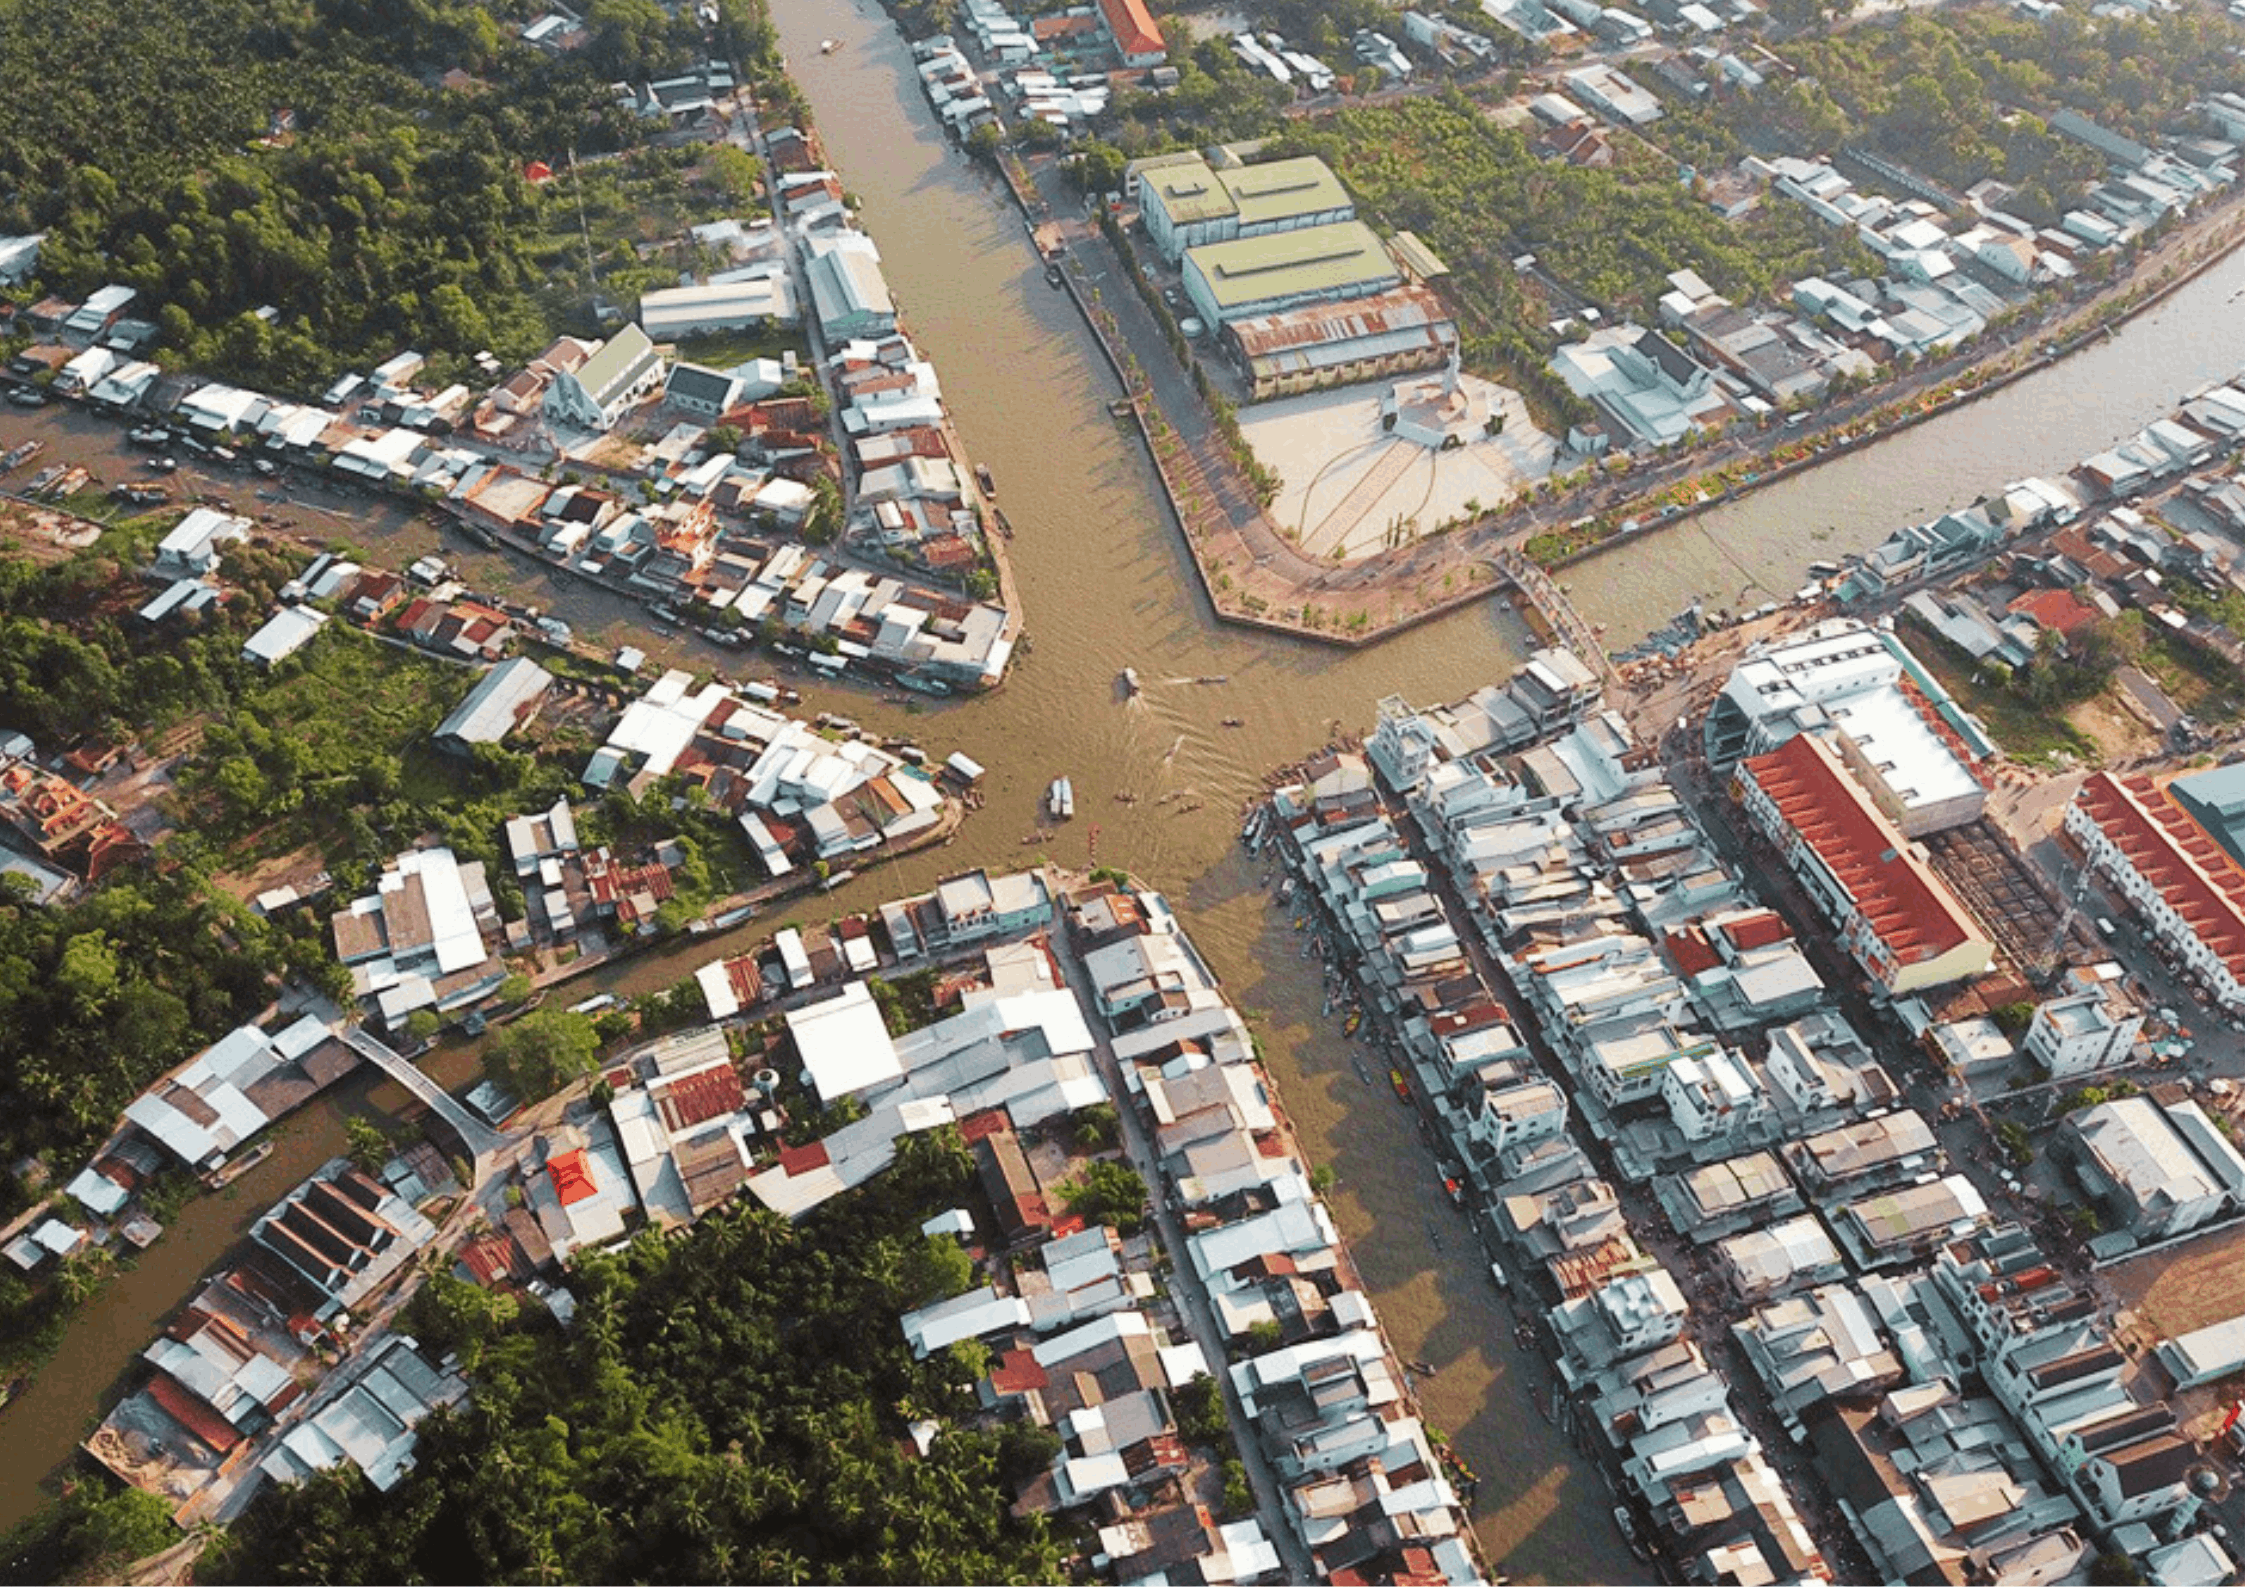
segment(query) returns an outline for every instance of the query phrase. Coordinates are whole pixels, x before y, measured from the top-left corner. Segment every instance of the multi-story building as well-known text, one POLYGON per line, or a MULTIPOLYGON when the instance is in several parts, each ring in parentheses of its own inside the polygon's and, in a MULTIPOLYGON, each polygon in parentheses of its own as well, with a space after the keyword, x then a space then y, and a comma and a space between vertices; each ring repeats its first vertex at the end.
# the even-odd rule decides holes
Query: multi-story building
POLYGON ((1986 788, 1974 766, 1978 730, 1895 637, 1849 619, 1835 619, 1761 649, 1739 663, 1705 718, 1702 737, 1710 766, 1719 772, 1779 747, 1804 731, 1825 738, 1880 810, 1911 838, 1976 820, 1985 804, 1986 788))
POLYGON ((1747 817, 1775 848, 1836 929, 1841 942, 1874 984, 1892 998, 1980 974, 1993 962, 1993 945, 1967 910, 1818 735, 1802 733, 1778 749, 1740 762, 1735 776, 1747 817))
POLYGON ((2124 1062, 2130 1055, 2143 1024, 2143 1015, 2101 989, 2094 988, 2045 1002, 2037 1008, 2021 1043, 2025 1051, 2055 1079, 2083 1075, 2124 1062))
POLYGON ((1344 186, 1321 158, 1306 156, 1217 170, 1198 158, 1145 171, 1140 178, 1141 215, 1147 232, 1164 258, 1175 263, 1187 249, 1213 243, 1354 220, 1356 209, 1344 186))
POLYGON ((2064 815, 2064 833, 2080 846, 2088 865, 2127 900, 2150 935, 2180 960, 2201 986, 2230 1014, 2245 1012, 2245 876, 2214 839, 2149 778, 2098 772, 2087 780, 2064 815))
POLYGON ((625 324, 579 368, 559 371, 545 396, 545 412, 554 419, 581 427, 605 431, 613 428, 630 409, 663 385, 663 361, 647 334, 636 324, 625 324))

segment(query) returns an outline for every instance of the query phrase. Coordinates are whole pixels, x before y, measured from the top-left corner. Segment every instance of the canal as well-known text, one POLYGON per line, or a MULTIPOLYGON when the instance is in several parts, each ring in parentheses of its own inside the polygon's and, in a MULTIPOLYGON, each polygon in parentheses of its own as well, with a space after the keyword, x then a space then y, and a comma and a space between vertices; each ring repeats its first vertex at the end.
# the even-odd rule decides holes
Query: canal
POLYGON ((2184 394, 2208 382, 2233 377, 2245 361, 2245 251, 2234 253, 2111 337, 1976 402, 1661 533, 1654 542, 1588 558, 1561 573, 1577 606, 1617 649, 1660 626, 1697 598, 1734 611, 1789 597, 1809 581, 1808 564, 1867 550, 1898 528, 1961 507, 2013 480, 2034 475, 2061 476, 2075 464, 2172 411, 2184 394))
MULTIPOLYGON (((961 748, 991 769, 985 807, 947 848, 880 869, 820 907, 853 911, 971 865, 1117 864, 1167 890, 1256 1030, 1308 1154, 1338 1172, 1333 1206, 1400 1354, 1439 1369, 1422 1387, 1423 1407, 1485 1479, 1476 1520, 1489 1556, 1520 1578, 1624 1581, 1643 1574, 1614 1533, 1604 1484, 1535 1409, 1550 1370, 1512 1345, 1512 1323, 1405 1110, 1386 1090, 1359 1083, 1337 1028, 1307 1013, 1321 1004, 1319 978, 1235 840, 1241 811, 1269 769, 1368 723, 1381 696, 1451 700, 1507 673, 1525 649, 1517 617, 1493 600, 1359 654, 1218 628, 1207 611, 1140 446, 1106 411, 1117 390, 1078 316, 1043 278, 1004 191, 941 140, 897 34, 871 0, 770 0, 787 52, 846 186, 861 203, 909 327, 938 368, 965 447, 996 475, 1034 645, 994 696, 901 706, 805 683, 806 709, 834 709, 941 754, 961 748), (1065 772, 1078 788, 1079 817, 1043 846, 1025 845, 1045 783, 1065 772), (1146 681, 1143 697, 1124 701, 1116 679, 1129 665, 1146 681)), ((2232 259, 2100 347, 1978 404, 1660 536, 1567 570, 1577 603, 1619 643, 1657 626, 1699 593, 1730 606, 1750 579, 1789 594, 1811 560, 1836 557, 2021 474, 2056 471, 2170 408, 2182 390, 2245 362, 2245 321, 2226 301, 2245 279, 2245 261, 2232 259)), ((399 1090, 359 1080, 286 1124, 276 1156, 222 1195, 202 1199, 88 1309, 37 1383, 0 1414, 0 1526, 17 1519, 126 1378, 137 1350, 262 1209, 319 1160, 341 1151, 348 1111, 401 1107, 399 1090)), ((294 487, 290 501, 256 504, 295 526, 344 534, 390 565, 440 547, 477 583, 545 604, 588 637, 630 641, 683 665, 738 664, 712 649, 640 628, 626 603, 454 540, 405 510, 294 487)), ((0 438, 39 432, 113 480, 131 467, 113 427, 54 411, 0 417, 0 438)), ((633 961, 584 990, 649 991, 761 936, 768 923, 633 961)), ((433 1066, 449 1083, 466 1079, 472 1055, 449 1048, 433 1066)))

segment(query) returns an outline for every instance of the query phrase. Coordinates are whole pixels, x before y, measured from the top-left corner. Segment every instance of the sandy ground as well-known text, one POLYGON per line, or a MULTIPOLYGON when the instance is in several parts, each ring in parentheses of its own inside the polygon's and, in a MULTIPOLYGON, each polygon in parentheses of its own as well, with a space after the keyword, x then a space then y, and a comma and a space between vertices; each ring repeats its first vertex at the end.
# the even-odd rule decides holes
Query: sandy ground
POLYGON ((1550 473, 1558 442, 1535 428, 1519 396, 1509 389, 1470 375, 1461 378, 1480 412, 1504 415, 1504 433, 1440 453, 1382 432, 1379 405, 1388 383, 1380 382, 1312 393, 1246 408, 1240 415, 1241 427, 1257 457, 1280 473, 1285 483, 1270 513, 1313 556, 1352 560, 1407 542, 1447 521, 1496 508, 1550 473))
POLYGON ((2158 1337, 2168 1337, 2245 1314, 2245 1226, 2110 1267, 2102 1275, 2115 1297, 2158 1337))

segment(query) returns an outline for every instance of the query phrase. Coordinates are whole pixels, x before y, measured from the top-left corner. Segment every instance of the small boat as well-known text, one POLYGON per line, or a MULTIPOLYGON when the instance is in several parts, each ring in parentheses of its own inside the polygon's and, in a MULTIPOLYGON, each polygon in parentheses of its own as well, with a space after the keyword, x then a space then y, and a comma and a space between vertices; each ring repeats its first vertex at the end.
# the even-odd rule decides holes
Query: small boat
POLYGON ((1835 576, 1842 571, 1840 564, 1827 560, 1820 560, 1809 563, 1807 571, 1812 575, 1821 578, 1835 576))
POLYGON ((1226 728, 1235 729, 1245 727, 1244 719, 1236 717, 1228 717, 1221 720, 1221 725, 1226 728))
POLYGON ((1142 691, 1142 683, 1135 668, 1126 666, 1120 673, 1120 680, 1128 697, 1138 697, 1142 691))
POLYGON ((1414 1360, 1408 1363, 1411 1371, 1422 1377, 1431 1378, 1437 1376, 1437 1367, 1424 1360, 1414 1360))
POLYGON ((1057 290, 1064 285, 1064 275, 1061 266, 1056 262, 1047 265, 1044 271, 1044 277, 1049 284, 1057 290))
POLYGON ((1352 1066, 1361 1082, 1367 1086, 1371 1085, 1372 1081, 1370 1076, 1359 1059, 1352 1055, 1352 1066))
POLYGON ((1278 901, 1284 904, 1292 900, 1295 889, 1295 879, 1290 876, 1281 881, 1277 895, 1278 901))
POLYGON ((839 40, 831 38, 822 39, 819 48, 821 55, 831 55, 840 49, 841 45, 839 40))
POLYGON ((948 697, 952 692, 949 685, 939 680, 924 678, 911 673, 900 673, 896 678, 897 685, 905 689, 937 697, 948 697))
POLYGON ((1197 685, 1221 685, 1226 684, 1230 681, 1228 675, 1207 675, 1197 677, 1193 680, 1197 685))
POLYGON ((1451 1176, 1444 1176, 1444 1182, 1445 1190, 1454 1204, 1461 1207, 1465 1204, 1462 1186, 1459 1180, 1451 1176))
POLYGON ((275 1143, 264 1140, 246 1154, 205 1172, 201 1177, 206 1187, 214 1191, 221 1189, 271 1156, 275 1143))
POLYGON ((1405 1078, 1400 1070, 1391 1068, 1390 1073, 1391 1084, 1400 1101, 1408 1103, 1412 1100, 1405 1078))
POLYGON ((986 464, 978 463, 974 465, 975 477, 985 496, 995 498, 996 490, 991 472, 986 464))
POLYGON ((1066 820, 1072 818, 1074 811, 1074 796, 1070 778, 1063 776, 1055 779, 1048 789, 1047 805, 1050 814, 1054 820, 1066 820))

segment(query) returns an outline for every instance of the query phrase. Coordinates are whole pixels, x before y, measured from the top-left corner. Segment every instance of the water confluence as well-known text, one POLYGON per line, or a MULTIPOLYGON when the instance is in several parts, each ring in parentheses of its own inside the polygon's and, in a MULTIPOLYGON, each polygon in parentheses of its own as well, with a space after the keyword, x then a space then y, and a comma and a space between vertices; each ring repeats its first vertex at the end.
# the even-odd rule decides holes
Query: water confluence
MULTIPOLYGON (((900 39, 871 0, 770 0, 788 55, 839 173, 862 207, 910 330, 937 367, 965 449, 995 472, 1033 644, 1001 691, 973 699, 899 706, 801 680, 808 710, 834 710, 942 753, 961 748, 990 768, 986 804, 951 845, 881 869, 800 912, 806 918, 864 908, 967 866, 1013 867, 1038 858, 1119 865, 1167 890, 1256 1030, 1308 1155, 1338 1171, 1333 1205, 1400 1355, 1439 1369, 1421 1388, 1423 1407, 1485 1479, 1476 1522, 1490 1557, 1521 1578, 1624 1581, 1643 1574, 1616 1536, 1602 1479, 1538 1413, 1550 1368, 1512 1343, 1512 1322, 1406 1111, 1385 1088, 1360 1083, 1336 1022, 1321 1021, 1318 970, 1236 841, 1242 807, 1270 769, 1368 722, 1381 696, 1447 701, 1506 674, 1525 651, 1517 617, 1494 599, 1358 654, 1219 627, 1205 604, 1141 444, 1106 411, 1119 391, 1069 300, 1045 283, 1011 200, 940 137, 900 39), (1045 783, 1064 772, 1076 782, 1078 819, 1031 844, 1045 783), (1126 702, 1116 679, 1131 665, 1147 686, 1126 702)), ((1658 625, 1699 593, 1730 606, 1749 577, 1789 594, 1811 560, 1838 556, 2022 474, 2055 472, 2169 409, 2182 391, 2245 362, 2245 321, 2226 301, 2245 280, 2245 259, 2231 259, 2096 349, 1902 436, 1567 571, 1578 604, 1619 643, 1658 625)), ((277 1155, 221 1196, 199 1201, 78 1319, 60 1354, 0 1417, 0 1527, 19 1517, 128 1377, 136 1353, 261 1210, 314 1164, 342 1150, 348 1110, 402 1106, 399 1088, 359 1081, 282 1125, 277 1155)), ((639 644, 666 661, 739 670, 739 658, 639 626, 630 604, 495 554, 465 550, 414 513, 296 487, 270 510, 301 528, 336 531, 393 565, 442 547, 478 586, 511 589, 567 618, 583 636, 639 644)), ((764 920, 720 940, 697 939, 588 978, 583 990, 651 991, 771 929, 764 920)), ((0 420, 118 478, 131 465, 112 426, 54 411, 0 420)), ((448 1048, 433 1067, 448 1084, 465 1080, 470 1056, 448 1048)))

